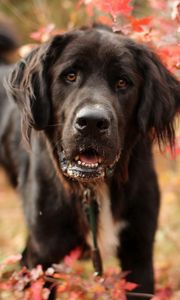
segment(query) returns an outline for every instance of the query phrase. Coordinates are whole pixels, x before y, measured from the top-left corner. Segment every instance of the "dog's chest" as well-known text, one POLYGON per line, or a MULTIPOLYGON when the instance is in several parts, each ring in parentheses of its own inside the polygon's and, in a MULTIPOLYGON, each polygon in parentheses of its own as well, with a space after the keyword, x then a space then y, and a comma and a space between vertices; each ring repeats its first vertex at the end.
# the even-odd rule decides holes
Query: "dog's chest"
MULTIPOLYGON (((106 184, 102 184, 99 189, 98 187, 97 190, 97 199, 99 212, 97 218, 97 238, 98 246, 100 250, 102 257, 112 256, 116 255, 116 250, 119 245, 119 235, 123 225, 123 222, 116 222, 114 221, 111 209, 111 204, 110 199, 109 190, 106 184)), ((93 242, 92 234, 93 233, 89 232, 86 238, 86 240, 88 244, 92 249, 93 247, 93 242)))

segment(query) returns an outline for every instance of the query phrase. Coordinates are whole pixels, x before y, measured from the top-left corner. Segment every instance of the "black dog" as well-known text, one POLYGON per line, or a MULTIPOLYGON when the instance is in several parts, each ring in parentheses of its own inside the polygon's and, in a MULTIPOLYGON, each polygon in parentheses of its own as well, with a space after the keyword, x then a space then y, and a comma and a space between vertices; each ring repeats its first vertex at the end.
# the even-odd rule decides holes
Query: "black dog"
POLYGON ((34 50, 23 60, 17 64, 8 79, 9 90, 15 101, 7 105, 7 99, 1 99, 1 107, 5 108, 1 118, 1 160, 11 176, 12 182, 17 185, 22 198, 29 234, 26 248, 23 254, 23 263, 29 267, 41 264, 45 268, 62 260, 65 255, 78 246, 84 251, 92 246, 89 228, 82 206, 83 191, 88 187, 94 194, 97 204, 96 210, 97 238, 101 256, 114 253, 120 260, 123 270, 130 271, 127 279, 140 285, 136 291, 152 293, 154 288, 153 279, 153 245, 157 222, 159 206, 159 191, 152 156, 152 144, 155 139, 159 144, 169 142, 173 146, 174 136, 173 120, 180 106, 179 91, 179 83, 167 70, 149 49, 121 35, 113 33, 107 28, 97 27, 85 28, 54 37, 50 42, 34 50), (21 119, 22 135, 31 146, 32 150, 26 151, 21 141, 20 119, 21 119))

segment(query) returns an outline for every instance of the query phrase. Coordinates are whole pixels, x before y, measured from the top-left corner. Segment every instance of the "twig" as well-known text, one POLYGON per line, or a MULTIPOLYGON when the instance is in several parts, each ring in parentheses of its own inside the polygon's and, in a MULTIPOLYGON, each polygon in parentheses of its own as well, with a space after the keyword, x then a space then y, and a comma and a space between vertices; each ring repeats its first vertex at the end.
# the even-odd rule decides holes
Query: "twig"
POLYGON ((140 298, 144 297, 149 299, 153 297, 155 295, 151 294, 143 293, 127 292, 126 295, 139 297, 140 298))

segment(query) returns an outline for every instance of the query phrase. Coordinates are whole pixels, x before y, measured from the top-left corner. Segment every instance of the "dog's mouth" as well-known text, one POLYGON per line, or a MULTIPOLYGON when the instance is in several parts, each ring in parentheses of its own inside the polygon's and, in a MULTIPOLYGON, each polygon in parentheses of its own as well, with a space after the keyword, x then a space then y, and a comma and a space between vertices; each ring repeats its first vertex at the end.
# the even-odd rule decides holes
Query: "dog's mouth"
POLYGON ((117 155, 113 163, 109 165, 105 165, 103 157, 100 156, 96 150, 92 149, 88 149, 83 151, 82 151, 75 155, 75 157, 71 160, 67 159, 64 151, 60 151, 60 165, 63 172, 65 176, 78 180, 78 181, 87 182, 99 179, 103 179, 104 177, 108 175, 108 176, 112 174, 114 169, 115 165, 119 158, 119 155, 117 155))

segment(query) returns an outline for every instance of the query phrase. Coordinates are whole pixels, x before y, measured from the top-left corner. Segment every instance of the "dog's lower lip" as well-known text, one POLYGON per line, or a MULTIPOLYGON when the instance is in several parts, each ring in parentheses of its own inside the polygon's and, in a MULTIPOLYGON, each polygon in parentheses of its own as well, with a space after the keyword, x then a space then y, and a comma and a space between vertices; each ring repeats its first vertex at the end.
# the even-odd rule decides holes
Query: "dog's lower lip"
POLYGON ((77 180, 83 181, 87 181, 95 179, 102 178, 105 176, 105 167, 99 162, 102 162, 102 158, 96 155, 92 156, 94 155, 89 156, 81 153, 80 154, 75 156, 73 160, 70 160, 66 159, 65 152, 61 150, 60 155, 60 162, 61 168, 65 176, 67 176, 73 179, 73 178, 77 180))
POLYGON ((75 160, 75 159, 68 165, 67 172, 70 177, 71 177, 89 180, 95 178, 101 178, 105 176, 104 168, 100 163, 99 165, 98 158, 96 157, 90 157, 92 158, 87 157, 84 155, 79 155, 79 158, 75 160))
POLYGON ((67 174, 72 178, 87 180, 94 179, 103 178, 105 174, 104 172, 104 168, 103 167, 95 168, 85 166, 73 165, 72 165, 67 168, 67 174))
POLYGON ((111 176, 113 174, 114 168, 118 160, 119 160, 120 152, 119 153, 116 157, 113 163, 109 165, 103 163, 104 159, 101 157, 96 153, 93 154, 89 152, 80 153, 74 157, 75 158, 71 160, 67 159, 64 150, 60 151, 59 152, 59 160, 61 169, 64 175, 72 179, 74 179, 81 182, 89 182, 100 179, 103 179, 107 176, 111 176))

